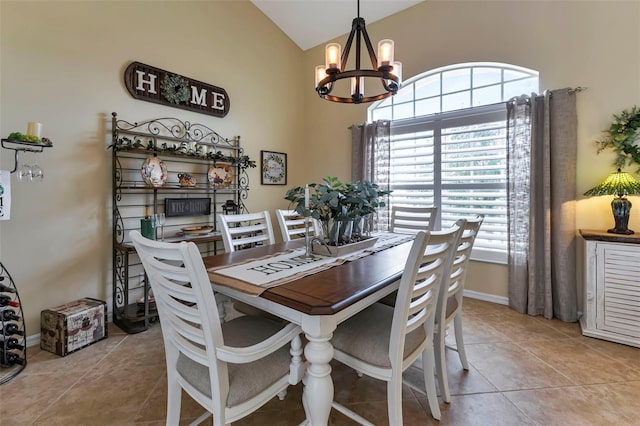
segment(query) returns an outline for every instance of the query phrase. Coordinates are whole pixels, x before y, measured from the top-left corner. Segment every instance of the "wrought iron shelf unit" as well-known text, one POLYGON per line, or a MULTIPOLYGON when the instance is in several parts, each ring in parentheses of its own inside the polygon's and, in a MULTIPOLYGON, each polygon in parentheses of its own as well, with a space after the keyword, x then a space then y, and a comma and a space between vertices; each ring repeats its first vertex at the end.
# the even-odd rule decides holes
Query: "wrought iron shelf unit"
POLYGON ((129 334, 146 330, 158 318, 148 282, 142 266, 129 237, 129 230, 140 230, 140 220, 145 216, 145 207, 149 206, 151 215, 163 213, 167 216, 163 229, 156 227, 156 238, 164 237, 166 241, 194 241, 203 254, 212 254, 224 250, 218 230, 216 219, 218 213, 242 213, 247 211, 244 205, 249 190, 247 168, 253 166, 241 148, 239 136, 227 140, 205 125, 192 123, 174 118, 164 118, 138 122, 130 122, 118 118, 115 111, 112 115, 112 148, 113 270, 113 322, 129 334), (149 157, 157 157, 166 168, 165 181, 157 186, 152 185, 143 177, 142 166, 149 157), (213 232, 203 235, 184 235, 183 228, 193 226, 212 226, 213 232), (222 183, 210 183, 209 176, 221 166, 228 172, 222 183), (206 209, 179 211, 171 206, 188 204, 190 199, 206 209), (187 173, 197 182, 192 186, 181 186, 178 173, 187 173))

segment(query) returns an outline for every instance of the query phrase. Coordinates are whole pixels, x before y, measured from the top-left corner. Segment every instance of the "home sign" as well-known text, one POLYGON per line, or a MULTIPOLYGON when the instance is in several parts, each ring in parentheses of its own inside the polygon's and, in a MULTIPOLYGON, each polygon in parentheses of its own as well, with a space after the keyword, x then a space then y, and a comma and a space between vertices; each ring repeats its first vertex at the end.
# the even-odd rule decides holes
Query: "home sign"
POLYGON ((227 115, 230 105, 229 97, 226 91, 222 88, 202 82, 138 62, 134 62, 126 67, 124 74, 124 81, 128 91, 136 99, 142 100, 178 108, 197 112, 222 118, 227 115))

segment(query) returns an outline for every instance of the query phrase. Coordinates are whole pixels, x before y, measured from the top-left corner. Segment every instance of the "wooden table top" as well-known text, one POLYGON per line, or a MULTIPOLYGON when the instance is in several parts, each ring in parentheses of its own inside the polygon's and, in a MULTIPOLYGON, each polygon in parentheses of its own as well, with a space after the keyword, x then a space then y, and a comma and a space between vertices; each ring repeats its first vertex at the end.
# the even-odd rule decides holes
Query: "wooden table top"
MULTIPOLYGON (((343 264, 300 279, 265 290, 259 297, 267 299, 309 315, 331 315, 364 298, 400 278, 411 247, 411 241, 343 264)), ((295 240, 290 242, 273 244, 235 252, 203 257, 206 268, 231 264, 250 259, 264 256, 303 246, 303 240, 295 240)))

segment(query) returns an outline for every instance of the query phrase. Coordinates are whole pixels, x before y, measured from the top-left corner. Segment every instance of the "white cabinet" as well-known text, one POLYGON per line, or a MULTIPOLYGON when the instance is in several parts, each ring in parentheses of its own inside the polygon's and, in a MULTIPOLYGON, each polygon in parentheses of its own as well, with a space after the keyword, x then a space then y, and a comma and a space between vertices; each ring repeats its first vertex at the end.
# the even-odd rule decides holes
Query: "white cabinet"
POLYGON ((584 240, 584 282, 585 280, 583 315, 580 320, 583 335, 602 339, 633 346, 640 347, 640 236, 625 236, 596 231, 580 230, 584 240))

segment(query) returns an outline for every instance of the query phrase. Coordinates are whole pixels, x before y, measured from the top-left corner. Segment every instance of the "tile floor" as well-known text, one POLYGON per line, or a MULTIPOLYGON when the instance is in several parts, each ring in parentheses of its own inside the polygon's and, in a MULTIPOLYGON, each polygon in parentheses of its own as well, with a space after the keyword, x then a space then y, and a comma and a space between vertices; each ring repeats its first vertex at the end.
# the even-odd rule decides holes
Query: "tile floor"
MULTIPOLYGON (((580 333, 579 325, 518 314, 504 306, 466 298, 464 303, 465 339, 471 369, 467 373, 462 370, 455 352, 448 352, 448 366, 452 399, 450 404, 441 403, 442 417, 440 423, 431 418, 425 396, 405 386, 403 397, 403 412, 405 425, 640 425, 640 349, 584 337, 580 333)), ((28 366, 20 375, 0 388, 0 425, 164 425, 166 394, 165 366, 160 328, 157 324, 146 332, 128 336, 111 324, 109 338, 64 358, 33 348, 28 349, 28 366)), ((385 385, 373 379, 356 377, 355 372, 334 361, 333 368, 336 400, 356 411, 375 424, 387 424, 385 385)), ((290 389, 284 401, 272 400, 257 412, 234 424, 243 425, 296 425, 305 419, 301 401, 302 384, 290 389)), ((182 423, 186 424, 202 412, 186 394, 183 398, 182 423)), ((330 419, 331 425, 351 425, 355 423, 333 410, 330 419)), ((420 380, 421 370, 412 366, 406 374, 408 381, 420 380)))

